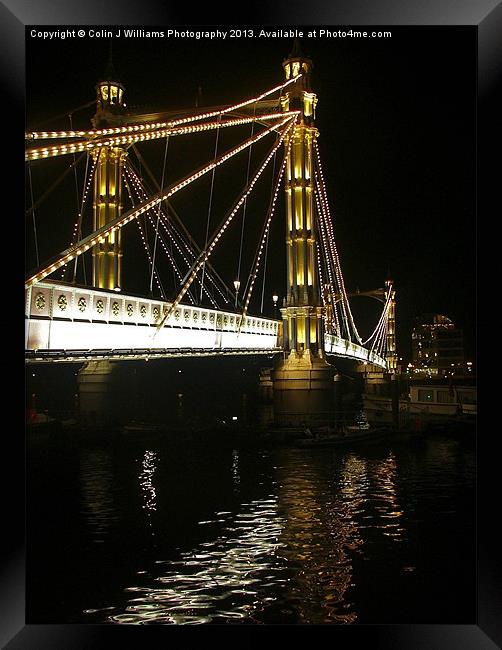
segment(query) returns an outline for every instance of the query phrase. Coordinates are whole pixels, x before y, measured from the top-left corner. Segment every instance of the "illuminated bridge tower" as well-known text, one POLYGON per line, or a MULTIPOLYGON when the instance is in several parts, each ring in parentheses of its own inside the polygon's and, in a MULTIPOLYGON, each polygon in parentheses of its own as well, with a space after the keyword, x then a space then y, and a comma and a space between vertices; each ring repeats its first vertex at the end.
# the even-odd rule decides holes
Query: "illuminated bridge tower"
MULTIPOLYGON (((121 193, 121 181, 123 164, 126 153, 123 148, 116 146, 104 146, 94 150, 92 154, 96 165, 96 171, 94 181, 93 225, 94 231, 118 217, 122 212, 121 193)), ((93 287, 111 290, 121 290, 121 269, 122 263, 121 232, 118 228, 92 249, 93 267, 93 287)), ((110 62, 105 79, 97 84, 97 110, 92 122, 95 129, 113 127, 123 124, 125 120, 124 87, 116 78, 110 62)))
MULTIPOLYGON (((98 426, 117 421, 119 417, 124 417, 131 402, 129 393, 131 382, 126 369, 120 368, 120 364, 110 360, 88 361, 78 372, 79 410, 80 420, 83 426, 98 426)), ((96 230, 118 217, 122 210, 122 170, 126 154, 123 148, 116 146, 102 146, 92 152, 96 168, 94 178, 93 229, 96 230)), ((121 230, 117 229, 92 248, 93 287, 101 289, 119 291, 121 287, 122 254, 121 241, 121 230)), ((117 79, 110 59, 105 78, 96 85, 97 103, 96 112, 92 121, 95 129, 111 128, 125 124, 127 120, 124 99, 125 88, 117 79)))
POLYGON ((397 371, 397 360, 395 322, 396 293, 392 286, 393 285, 392 280, 388 279, 385 283, 386 292, 385 293, 385 299, 387 299, 388 291, 393 291, 390 300, 387 334, 387 351, 386 356, 388 374, 395 374, 397 371))
POLYGON ((286 201, 287 294, 281 313, 283 321, 283 346, 288 355, 272 373, 274 389, 274 409, 276 422, 288 424, 327 421, 331 419, 334 368, 327 363, 324 356, 324 322, 317 269, 316 234, 314 223, 314 190, 313 145, 318 133, 314 125, 317 98, 311 89, 310 81, 312 61, 300 53, 296 41, 293 51, 283 63, 286 80, 301 75, 296 83, 290 85, 281 99, 282 110, 299 110, 300 114, 293 132, 285 143, 287 151, 292 138, 288 157, 285 187, 286 201))

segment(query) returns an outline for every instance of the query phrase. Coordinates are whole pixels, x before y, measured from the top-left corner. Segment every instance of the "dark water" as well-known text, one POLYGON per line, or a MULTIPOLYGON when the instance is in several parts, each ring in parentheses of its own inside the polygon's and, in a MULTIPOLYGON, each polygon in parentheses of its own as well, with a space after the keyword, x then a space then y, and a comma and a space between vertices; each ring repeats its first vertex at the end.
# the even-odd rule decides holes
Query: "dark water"
POLYGON ((436 436, 417 441, 405 441, 357 450, 275 448, 271 449, 235 448, 198 443, 142 442, 87 444, 30 443, 27 462, 28 524, 27 623, 150 623, 183 624, 218 623, 475 623, 475 551, 474 514, 475 451, 472 439, 436 436))

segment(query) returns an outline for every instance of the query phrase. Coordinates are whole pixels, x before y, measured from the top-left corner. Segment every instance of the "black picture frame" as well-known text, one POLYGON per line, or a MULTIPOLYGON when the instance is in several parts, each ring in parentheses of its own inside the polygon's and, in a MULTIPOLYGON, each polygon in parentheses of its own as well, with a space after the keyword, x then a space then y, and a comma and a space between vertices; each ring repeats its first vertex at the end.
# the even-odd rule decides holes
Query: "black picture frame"
MULTIPOLYGON (((268 25, 473 25, 478 29, 478 225, 484 209, 488 215, 495 207, 490 191, 497 187, 496 170, 489 165, 490 154, 496 151, 495 133, 498 119, 502 69, 502 3, 480 0, 454 5, 446 0, 424 5, 411 1, 388 0, 368 7, 365 3, 346 1, 327 4, 317 1, 306 3, 275 3, 273 7, 259 6, 253 13, 253 24, 268 25)), ((141 627, 78 625, 25 625, 24 604, 25 579, 24 568, 24 407, 22 399, 17 401, 13 423, 5 430, 5 458, 9 458, 10 472, 4 472, 5 519, 10 533, 2 559, 2 577, 0 581, 0 643, 9 649, 28 648, 96 648, 123 641, 146 644, 145 635, 159 634, 156 629, 141 627)), ((20 173, 23 155, 20 140, 24 131, 25 25, 57 25, 115 24, 148 25, 159 24, 181 25, 191 23, 169 7, 154 0, 108 5, 104 3, 59 3, 44 0, 34 3, 12 0, 0 5, 0 27, 3 55, 0 67, 3 95, 4 124, 11 124, 10 162, 5 169, 7 180, 4 186, 15 199, 10 217, 20 222, 19 205, 23 204, 23 177, 20 173)), ((497 459, 489 436, 490 424, 481 419, 488 428, 486 438, 478 441, 478 625, 466 626, 438 625, 418 625, 330 627, 329 633, 338 644, 361 643, 383 648, 454 648, 458 650, 481 650, 499 647, 502 642, 502 598, 499 541, 492 531, 494 512, 482 504, 493 502, 495 511, 499 509, 492 477, 497 477, 497 459)), ((494 249, 478 235, 478 277, 485 273, 481 266, 496 258, 494 249), (479 254, 481 244, 485 253, 479 254)), ((12 345, 7 369, 23 369, 21 336, 12 345)), ((478 342, 490 335, 488 318, 480 314, 478 320, 478 342)), ((21 283, 11 290, 15 296, 13 314, 21 313, 21 283)), ((197 23, 203 25, 215 24, 215 17, 198 12, 197 23)), ((10 276, 24 275, 22 256, 18 256, 10 276)), ((173 627, 168 640, 175 643, 180 630, 173 627)), ((5 411, 12 412, 13 404, 3 404, 5 411)), ((485 366, 478 352, 480 371, 485 366)), ((4 396, 10 401, 11 392, 5 389, 4 396)), ((200 634, 200 628, 190 630, 189 634, 200 634)), ((15 392, 22 395, 25 391, 20 386, 15 392)), ((4 324, 4 333, 11 334, 10 330, 4 324)), ((482 398, 481 403, 486 405, 490 400, 482 398)), ((295 634, 305 634, 300 628, 295 634)))

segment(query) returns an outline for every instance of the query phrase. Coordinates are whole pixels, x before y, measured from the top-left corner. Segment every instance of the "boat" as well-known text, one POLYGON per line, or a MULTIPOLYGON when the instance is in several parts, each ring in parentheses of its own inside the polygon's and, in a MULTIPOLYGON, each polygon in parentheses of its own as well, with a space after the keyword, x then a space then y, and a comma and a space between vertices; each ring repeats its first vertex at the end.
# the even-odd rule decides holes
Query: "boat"
MULTIPOLYGON (((416 382, 410 384, 407 397, 399 397, 399 423, 401 427, 427 428, 435 425, 468 424, 474 423, 477 413, 477 387, 470 385, 458 385, 447 383, 416 382)), ((385 425, 393 423, 392 401, 389 396, 364 394, 363 399, 364 409, 371 424, 385 425)))
POLYGON ((365 443, 371 443, 380 441, 384 438, 389 436, 392 432, 389 427, 373 427, 369 424, 364 410, 360 410, 355 417, 353 423, 349 424, 340 424, 334 427, 326 427, 316 428, 313 433, 307 428, 304 432, 304 436, 296 441, 300 447, 317 447, 336 446, 365 443))
POLYGON ((131 421, 131 422, 123 426, 121 430, 123 434, 133 435, 152 434, 162 433, 164 429, 161 425, 146 422, 136 421, 131 421))
POLYGON ((419 414, 426 415, 429 419, 448 418, 460 416, 477 416, 477 390, 475 386, 437 385, 424 385, 418 384, 410 386, 409 405, 409 411, 410 415, 415 415, 419 414))
POLYGON ((344 427, 337 431, 333 429, 331 433, 321 433, 315 432, 312 437, 308 437, 297 439, 294 444, 299 447, 304 448, 314 448, 346 446, 357 444, 370 444, 378 442, 390 437, 393 431, 386 427, 372 427, 361 429, 353 427, 344 427))

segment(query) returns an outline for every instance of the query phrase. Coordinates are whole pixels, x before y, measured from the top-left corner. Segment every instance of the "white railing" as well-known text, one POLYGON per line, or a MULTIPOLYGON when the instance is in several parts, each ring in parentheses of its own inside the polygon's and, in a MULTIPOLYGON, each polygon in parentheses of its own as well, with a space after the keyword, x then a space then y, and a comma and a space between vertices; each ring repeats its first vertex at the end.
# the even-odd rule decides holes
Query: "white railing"
POLYGON ((140 349, 190 348, 195 349, 274 349, 278 347, 279 321, 251 316, 242 317, 235 313, 180 304, 173 312, 162 328, 158 331, 156 325, 170 307, 170 303, 157 299, 142 298, 109 291, 79 287, 50 281, 44 281, 27 288, 25 309, 26 323, 25 350, 140 349))
POLYGON ((325 352, 336 356, 352 358, 373 364, 386 369, 386 360, 375 352, 373 352, 355 343, 331 334, 325 334, 325 352))

